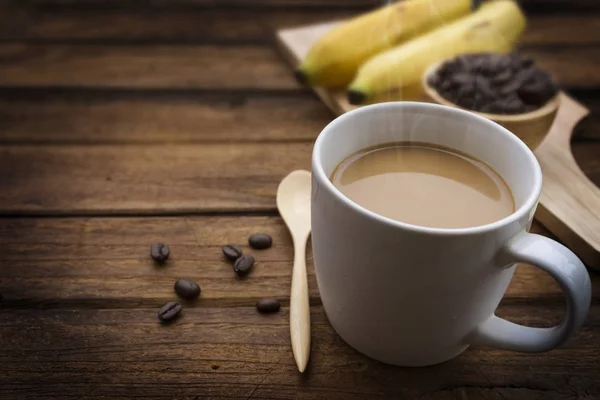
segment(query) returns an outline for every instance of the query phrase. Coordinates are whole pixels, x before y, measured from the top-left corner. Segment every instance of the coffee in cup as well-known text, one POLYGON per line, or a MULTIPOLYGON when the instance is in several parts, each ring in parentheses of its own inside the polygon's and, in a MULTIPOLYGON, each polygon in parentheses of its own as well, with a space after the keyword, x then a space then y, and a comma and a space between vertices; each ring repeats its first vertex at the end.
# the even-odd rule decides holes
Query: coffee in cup
POLYGON ((485 163, 457 150, 428 143, 409 142, 383 144, 364 149, 349 156, 337 166, 331 177, 333 184, 347 197, 358 204, 383 216, 405 223, 435 228, 464 228, 483 225, 500 220, 512 214, 515 209, 515 203, 509 187, 501 176, 485 163))

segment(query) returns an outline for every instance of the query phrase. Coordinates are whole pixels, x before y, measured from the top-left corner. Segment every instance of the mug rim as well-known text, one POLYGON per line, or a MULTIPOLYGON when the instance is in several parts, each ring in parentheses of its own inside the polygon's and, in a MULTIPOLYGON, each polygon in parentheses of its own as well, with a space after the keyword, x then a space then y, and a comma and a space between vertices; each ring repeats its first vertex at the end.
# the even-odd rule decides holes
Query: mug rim
POLYGON ((365 216, 390 226, 418 233, 445 235, 459 235, 478 234, 492 231, 512 223, 526 216, 536 205, 541 194, 542 186, 542 172, 538 161, 530 148, 514 134, 499 124, 480 115, 464 110, 439 104, 409 101, 379 103, 360 107, 347 112, 337 117, 324 127, 315 141, 312 154, 313 174, 336 198, 355 211, 365 216), (368 209, 355 202, 343 194, 331 181, 324 171, 322 163, 322 148, 325 137, 333 131, 350 116, 370 113, 377 110, 383 110, 389 112, 399 112, 424 111, 429 114, 440 113, 453 114, 459 118, 475 120, 487 126, 491 130, 516 143, 531 164, 534 184, 522 205, 509 215, 499 220, 487 224, 463 228, 435 228, 406 223, 386 217, 368 209))

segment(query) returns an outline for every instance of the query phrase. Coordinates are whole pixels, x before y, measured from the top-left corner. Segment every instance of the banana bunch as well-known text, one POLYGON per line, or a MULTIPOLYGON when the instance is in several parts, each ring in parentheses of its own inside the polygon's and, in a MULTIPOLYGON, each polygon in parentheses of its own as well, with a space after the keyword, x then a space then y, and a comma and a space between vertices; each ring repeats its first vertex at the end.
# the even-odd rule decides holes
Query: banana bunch
POLYGON ((465 53, 487 52, 506 53, 514 49, 526 25, 525 17, 514 0, 490 0, 471 13, 471 0, 407 0, 392 4, 344 23, 326 34, 314 45, 296 72, 299 79, 311 85, 331 88, 348 85, 348 99, 351 104, 365 104, 387 99, 419 99, 421 93, 421 78, 426 69, 434 63, 465 53))
POLYGON ((311 48, 306 57, 295 72, 299 80, 312 86, 335 87, 345 86, 351 81, 360 65, 373 56, 396 45, 401 42, 416 36, 457 18, 469 14, 472 0, 408 0, 388 5, 352 19, 339 25, 328 32, 311 48))
POLYGON ((482 5, 479 10, 472 14, 443 27, 437 29, 395 48, 376 55, 361 66, 348 89, 348 98, 351 104, 361 104, 371 98, 385 93, 401 91, 419 84, 426 69, 434 63, 465 53, 489 52, 502 53, 510 52, 515 46, 525 26, 525 18, 516 3, 511 0, 496 0, 482 5))

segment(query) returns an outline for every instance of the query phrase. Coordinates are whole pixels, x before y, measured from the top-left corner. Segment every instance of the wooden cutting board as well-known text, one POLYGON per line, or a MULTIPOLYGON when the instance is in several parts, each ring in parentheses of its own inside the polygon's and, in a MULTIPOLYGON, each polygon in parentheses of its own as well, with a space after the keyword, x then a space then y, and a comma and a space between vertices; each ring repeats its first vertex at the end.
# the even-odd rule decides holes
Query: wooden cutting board
MULTIPOLYGON (((570 148, 570 140, 575 127, 589 112, 585 107, 562 92, 561 105, 554 123, 544 142, 534 151, 542 167, 544 178, 543 191, 535 218, 544 225, 566 245, 570 248, 590 267, 600 270, 600 189, 586 177, 575 161, 570 148)), ((277 40, 286 58, 293 67, 299 64, 315 41, 340 21, 281 30, 277 32, 277 40)), ((322 88, 315 88, 315 92, 337 116, 355 108, 347 102, 344 91, 329 91, 322 88)))

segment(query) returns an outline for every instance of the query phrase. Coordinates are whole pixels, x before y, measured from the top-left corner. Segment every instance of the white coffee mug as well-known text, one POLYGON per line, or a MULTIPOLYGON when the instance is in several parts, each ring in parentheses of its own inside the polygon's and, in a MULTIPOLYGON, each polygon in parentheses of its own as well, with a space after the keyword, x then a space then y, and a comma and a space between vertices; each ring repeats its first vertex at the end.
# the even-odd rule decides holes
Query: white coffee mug
POLYGON ((339 335, 353 348, 377 360, 401 366, 423 366, 443 362, 460 354, 471 344, 525 352, 544 352, 562 344, 579 329, 589 309, 591 294, 590 278, 582 262, 566 247, 546 237, 528 233, 542 188, 542 172, 534 155, 520 139, 498 124, 472 113, 435 104, 407 102, 391 102, 362 107, 340 116, 324 128, 315 143, 312 161, 312 198, 311 205, 312 245, 317 278, 323 305, 330 322, 339 335), (329 180, 336 166, 349 155, 371 146, 398 141, 425 142, 449 147, 473 156, 489 165, 503 177, 511 189, 516 203, 516 211, 506 218, 486 225, 462 229, 439 229, 417 226, 386 218, 360 206, 343 195, 329 180), (561 286, 567 301, 566 315, 559 326, 543 329, 522 326, 497 317, 494 313, 513 275, 516 262, 527 262, 549 273, 561 286))

